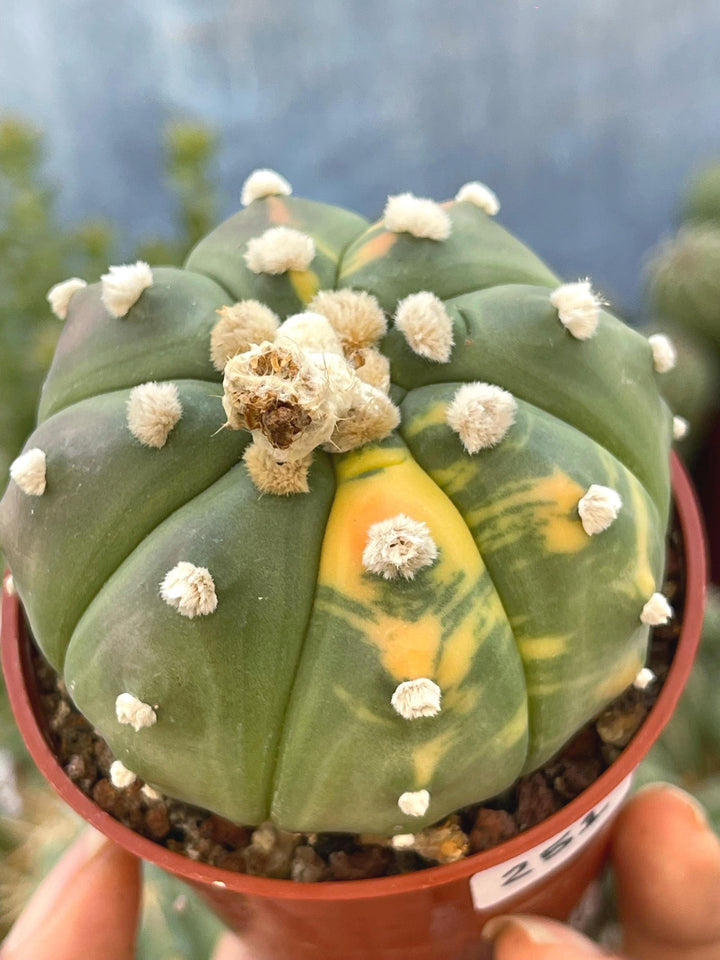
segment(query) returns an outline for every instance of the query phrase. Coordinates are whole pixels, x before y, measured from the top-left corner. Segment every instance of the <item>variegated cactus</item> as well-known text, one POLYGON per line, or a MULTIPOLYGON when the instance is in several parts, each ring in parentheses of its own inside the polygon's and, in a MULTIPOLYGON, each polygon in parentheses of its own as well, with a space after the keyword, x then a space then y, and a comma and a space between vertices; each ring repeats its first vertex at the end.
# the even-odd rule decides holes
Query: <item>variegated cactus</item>
POLYGON ((50 303, 67 322, 41 398, 38 426, 17 462, 0 510, 2 540, 34 634, 79 706, 119 757, 112 776, 119 785, 139 775, 156 788, 248 825, 270 818, 286 829, 411 833, 463 806, 493 796, 551 757, 581 725, 630 684, 644 665, 649 628, 673 615, 661 591, 669 498, 668 455, 673 420, 657 389, 657 373, 672 365, 672 345, 662 337, 649 342, 606 311, 586 280, 564 285, 538 258, 494 221, 497 199, 483 184, 467 184, 454 201, 442 205, 407 194, 389 198, 382 220, 372 226, 346 210, 294 198, 285 179, 259 170, 244 184, 242 209, 198 244, 183 268, 113 267, 98 285, 71 280, 53 290, 50 303))

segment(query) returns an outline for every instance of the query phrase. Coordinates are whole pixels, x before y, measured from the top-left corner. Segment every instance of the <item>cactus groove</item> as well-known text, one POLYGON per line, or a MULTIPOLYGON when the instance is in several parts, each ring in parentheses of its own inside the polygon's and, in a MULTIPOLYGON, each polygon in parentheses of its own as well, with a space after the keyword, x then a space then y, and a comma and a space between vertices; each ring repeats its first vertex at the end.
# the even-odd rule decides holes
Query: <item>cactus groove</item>
POLYGON ((244 207, 193 249, 184 269, 158 268, 110 299, 102 284, 61 288, 66 323, 40 402, 38 425, 24 448, 44 453, 45 483, 11 481, 0 505, 0 538, 34 635, 80 709, 105 737, 123 766, 161 791, 249 825, 270 818, 287 830, 412 833, 467 804, 491 798, 553 755, 579 727, 630 684, 644 665, 649 628, 640 618, 644 605, 662 588, 672 415, 660 396, 651 344, 603 309, 585 281, 570 287, 570 320, 552 302, 561 280, 492 218, 498 201, 479 183, 446 205, 404 196, 387 217, 398 233, 342 209, 289 196, 286 180, 266 170, 245 185, 244 207), (283 320, 307 310, 290 346, 253 348, 233 359, 238 386, 232 398, 213 359, 230 335, 242 343, 243 309, 227 313, 235 301, 258 301, 283 320), (390 362, 391 389, 371 366, 377 347, 390 362), (592 487, 601 518, 580 517, 578 505, 592 487), (133 723, 122 710, 141 707, 153 722, 133 723), (334 289, 363 293, 359 299, 316 296, 334 289), (219 314, 236 325, 212 341, 219 314), (391 322, 403 300, 402 323, 391 322))

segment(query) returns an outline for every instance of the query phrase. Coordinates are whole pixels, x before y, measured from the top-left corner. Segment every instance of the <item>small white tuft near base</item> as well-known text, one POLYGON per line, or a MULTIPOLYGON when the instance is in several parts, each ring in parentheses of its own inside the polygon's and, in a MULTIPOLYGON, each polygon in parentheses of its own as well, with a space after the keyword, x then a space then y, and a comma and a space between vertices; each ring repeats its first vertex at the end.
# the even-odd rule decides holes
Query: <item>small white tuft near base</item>
POLYGON ((308 474, 312 459, 312 453, 300 459, 277 463, 270 450, 255 441, 244 450, 243 458, 252 482, 260 493, 282 496, 309 492, 308 474))
POLYGON ((161 449, 165 444, 170 433, 182 416, 182 409, 176 385, 172 383, 147 382, 132 389, 127 402, 127 423, 130 431, 143 445, 161 449))
POLYGON ((244 208, 255 200, 275 195, 281 195, 288 196, 292 194, 291 184, 281 175, 271 169, 261 168, 253 171, 246 179, 243 184, 241 194, 241 202, 244 208))
POLYGON ((639 672, 632 684, 635 689, 642 690, 646 689, 657 680, 656 674, 649 667, 643 667, 639 672))
POLYGON ((318 312, 307 311, 289 317, 280 325, 275 338, 286 337, 302 348, 314 353, 331 353, 342 355, 343 351, 339 339, 328 318, 318 312))
POLYGON ((454 343, 452 321, 442 301, 431 292, 423 291, 411 295, 398 302, 394 320, 396 328, 400 330, 411 349, 418 355, 435 362, 445 363, 449 361, 454 343))
POLYGON ((672 424, 673 439, 677 441, 685 438, 688 434, 690 426, 688 421, 686 418, 679 416, 674 416, 672 424))
POLYGON ((500 211, 500 203, 496 194, 488 187, 483 183, 474 180, 463 185, 455 196, 455 201, 460 202, 466 201, 473 203, 490 216, 494 216, 500 211))
POLYGON ((642 622, 651 626, 658 626, 667 624, 673 615, 673 609, 666 598, 662 593, 656 592, 650 598, 643 607, 640 617, 642 622))
POLYGON ((391 837, 391 845, 393 849, 402 850, 413 849, 415 842, 415 834, 399 834, 391 837))
POLYGON ((550 296, 550 301, 557 310, 559 319, 571 335, 580 340, 586 340, 592 338, 595 334, 597 329, 602 301, 592 290, 589 278, 581 281, 564 284, 554 290, 550 296))
POLYGON ((162 800, 162 794, 147 784, 144 784, 140 791, 140 792, 147 800, 154 801, 158 801, 162 800))
POLYGON ((217 599, 213 578, 207 569, 182 560, 167 573, 160 585, 160 595, 167 604, 177 609, 180 614, 191 619, 199 615, 208 615, 217 608, 217 599))
POLYGON ((444 241, 450 236, 452 226, 450 218, 440 205, 431 199, 415 197, 411 192, 398 195, 389 196, 383 214, 383 219, 386 229, 395 233, 406 232, 418 238, 425 238, 437 241, 444 241))
POLYGON ((120 318, 126 315, 129 310, 138 300, 144 290, 152 286, 153 278, 150 266, 145 261, 138 261, 134 264, 110 266, 109 272, 101 277, 102 290, 101 295, 102 302, 113 317, 120 318))
POLYGON ((10 467, 10 477, 25 495, 41 496, 46 490, 46 455, 40 448, 33 448, 26 451, 13 461, 10 467))
POLYGON ((380 575, 385 579, 391 580, 401 576, 406 579, 413 579, 418 571, 433 564, 439 554, 426 523, 411 518, 402 513, 371 525, 367 534, 367 543, 362 556, 362 564, 368 572, 380 575))
POLYGON ((442 695, 440 687, 434 682, 427 678, 419 678, 400 683, 394 692, 391 700, 391 704, 397 713, 405 719, 414 719, 422 717, 433 717, 440 712, 442 695))
POLYGON ((345 350, 349 352, 374 345, 386 332, 387 326, 386 317, 376 298, 367 292, 344 289, 320 291, 309 304, 308 309, 324 315, 332 325, 345 350))
POLYGON ((274 227, 268 229, 260 236, 252 239, 248 242, 244 258, 249 269, 256 274, 265 273, 273 275, 282 274, 289 270, 306 271, 315 255, 315 244, 310 236, 295 229, 286 227, 274 227))
POLYGON ((133 695, 126 692, 117 696, 115 704, 116 716, 119 723, 131 725, 136 732, 153 725, 157 722, 157 714, 151 705, 143 702, 133 695))
POLYGON ((517 410, 517 403, 512 394, 495 385, 475 382, 466 384, 459 388, 447 409, 446 418, 448 425, 457 433, 467 452, 473 454, 480 450, 493 447, 503 439, 515 421, 517 410))
POLYGON ((408 816, 420 817, 425 815, 429 807, 430 801, 430 795, 428 791, 423 789, 418 791, 410 792, 405 792, 398 798, 398 806, 402 813, 408 816))
POLYGON ((675 348, 670 338, 663 334, 655 334, 648 337, 648 342, 651 347, 654 367, 657 372, 662 373, 668 372, 674 368, 676 364, 677 356, 675 348))
POLYGON ((613 489, 599 484, 592 484, 578 503, 578 512, 585 532, 589 535, 595 535, 607 529, 617 517, 623 504, 620 494, 613 489))
POLYGON ((135 773, 131 771, 119 760, 115 760, 111 765, 109 770, 111 783, 115 787, 119 789, 123 789, 128 787, 134 783, 137 778, 135 773))
POLYGON ((12 574, 7 574, 3 581, 3 588, 6 595, 10 597, 15 596, 16 592, 14 583, 14 579, 12 574))
POLYGON ((71 298, 77 291, 86 287, 87 285, 86 281, 80 278, 73 277, 52 286, 48 292, 46 298, 55 316, 62 320, 66 319, 68 309, 71 298))
POLYGON ((275 313, 259 301, 248 299, 220 308, 217 312, 220 318, 211 331, 210 354, 214 366, 219 372, 223 372, 226 364, 229 359, 248 350, 252 345, 273 340, 280 323, 279 319, 275 313))

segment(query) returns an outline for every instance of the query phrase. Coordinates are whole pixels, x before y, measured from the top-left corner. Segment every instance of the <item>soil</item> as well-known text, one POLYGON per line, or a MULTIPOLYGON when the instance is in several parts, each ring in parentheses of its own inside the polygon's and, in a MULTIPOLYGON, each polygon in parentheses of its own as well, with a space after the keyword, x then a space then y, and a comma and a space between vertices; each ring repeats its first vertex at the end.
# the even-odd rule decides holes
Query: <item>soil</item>
POLYGON ((668 548, 668 569, 663 591, 675 608, 674 620, 652 632, 647 665, 656 677, 645 689, 629 688, 571 740, 564 749, 541 769, 521 779, 501 796, 463 809, 417 835, 397 838, 332 833, 302 834, 280 831, 271 822, 255 826, 238 826, 210 812, 155 793, 138 780, 122 790, 113 786, 108 775, 113 756, 107 744, 71 703, 63 682, 36 650, 34 656, 43 713, 50 738, 67 775, 104 810, 140 834, 188 857, 227 869, 254 875, 306 882, 365 879, 420 870, 490 848, 541 822, 582 792, 620 755, 644 720, 656 700, 669 669, 680 632, 684 586, 678 527, 674 522, 668 548))

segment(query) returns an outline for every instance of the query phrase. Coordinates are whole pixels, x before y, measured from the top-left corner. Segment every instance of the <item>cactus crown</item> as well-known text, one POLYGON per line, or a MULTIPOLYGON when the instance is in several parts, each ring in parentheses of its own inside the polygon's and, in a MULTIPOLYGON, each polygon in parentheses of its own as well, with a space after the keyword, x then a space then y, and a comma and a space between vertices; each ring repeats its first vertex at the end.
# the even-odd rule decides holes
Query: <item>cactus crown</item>
POLYGON ((100 284, 86 286, 76 279, 51 291, 50 302, 68 320, 41 398, 38 426, 17 462, 0 509, 0 533, 35 636, 79 707, 104 735, 117 755, 119 782, 137 774, 158 789, 250 825, 271 818, 284 828, 407 834, 464 805, 492 796, 553 755, 585 721, 630 684, 644 665, 648 628, 673 614, 661 590, 669 493, 667 454, 673 423, 655 382, 672 361, 670 343, 650 343, 608 313, 587 279, 566 284, 492 219, 500 207, 492 190, 473 182, 445 205, 405 194, 389 198, 382 220, 371 226, 355 213, 293 197, 285 178, 265 169, 250 176, 243 189, 244 208, 198 243, 182 270, 137 264, 111 268, 100 284))

